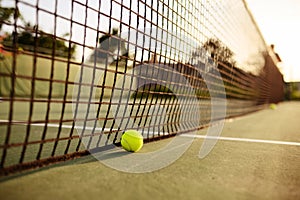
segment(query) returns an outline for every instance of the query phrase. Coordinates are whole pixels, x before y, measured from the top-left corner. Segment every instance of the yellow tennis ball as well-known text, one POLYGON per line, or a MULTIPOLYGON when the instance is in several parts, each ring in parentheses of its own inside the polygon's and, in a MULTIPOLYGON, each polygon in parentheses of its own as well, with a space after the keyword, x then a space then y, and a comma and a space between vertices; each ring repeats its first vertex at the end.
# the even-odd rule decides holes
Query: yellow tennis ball
POLYGON ((124 149, 130 152, 136 152, 140 150, 142 148, 143 144, 143 136, 138 131, 134 130, 128 130, 126 131, 125 131, 121 138, 121 144, 124 149))
POLYGON ((277 108, 276 104, 272 103, 271 105, 270 103, 270 107, 273 111, 274 110, 277 108))

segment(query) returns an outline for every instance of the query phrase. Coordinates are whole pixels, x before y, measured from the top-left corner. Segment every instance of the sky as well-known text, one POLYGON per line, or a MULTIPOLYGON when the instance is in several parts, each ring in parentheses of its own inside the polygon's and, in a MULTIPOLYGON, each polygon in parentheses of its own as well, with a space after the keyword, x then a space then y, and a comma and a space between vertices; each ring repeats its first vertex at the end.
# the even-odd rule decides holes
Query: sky
POLYGON ((279 63, 280 69, 284 76, 284 80, 287 82, 294 81, 300 81, 300 64, 299 60, 300 56, 300 1, 298 0, 246 0, 247 4, 253 15, 262 33, 267 44, 275 44, 275 51, 278 53, 282 60, 282 63, 279 63))

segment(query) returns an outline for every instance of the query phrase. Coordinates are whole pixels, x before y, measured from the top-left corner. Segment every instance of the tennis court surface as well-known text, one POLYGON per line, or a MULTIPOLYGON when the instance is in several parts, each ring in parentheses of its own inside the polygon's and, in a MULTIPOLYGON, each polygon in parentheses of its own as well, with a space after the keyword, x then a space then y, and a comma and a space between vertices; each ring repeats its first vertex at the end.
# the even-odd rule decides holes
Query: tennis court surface
POLYGON ((1 199, 176 199, 299 199, 299 118, 300 102, 283 102, 289 93, 277 64, 282 61, 271 44, 267 44, 249 9, 246 0, 217 1, 121 0, 103 0, 99 1, 77 0, 34 1, 22 0, 0 0, 0 187, 1 199), (138 130, 142 135, 145 144, 140 152, 130 153, 119 147, 126 130, 138 130), (277 104, 277 109, 270 108, 277 104))
MULTIPOLYGON (((91 156, 82 157, 77 159, 51 165, 35 170, 31 170, 1 178, 0 189, 0 196, 4 199, 137 199, 300 199, 300 193, 300 145, 300 126, 299 122, 300 108, 300 102, 283 102, 278 105, 276 110, 266 109, 238 118, 226 121, 221 137, 209 155, 203 159, 198 158, 199 149, 204 139, 195 138, 189 149, 177 160, 172 164, 155 172, 137 174, 121 172, 106 166, 91 156)), ((140 153, 156 150, 170 142, 173 138, 162 140, 145 144, 140 153)), ((200 136, 205 133, 206 129, 204 129, 192 134, 200 136)))

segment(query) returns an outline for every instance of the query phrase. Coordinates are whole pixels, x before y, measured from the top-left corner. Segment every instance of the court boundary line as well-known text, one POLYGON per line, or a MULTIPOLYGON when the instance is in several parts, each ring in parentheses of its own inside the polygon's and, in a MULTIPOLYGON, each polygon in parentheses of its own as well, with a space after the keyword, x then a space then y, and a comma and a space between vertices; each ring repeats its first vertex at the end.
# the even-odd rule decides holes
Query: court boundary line
POLYGON ((213 140, 230 141, 246 142, 255 143, 259 143, 274 144, 285 145, 296 146, 300 146, 300 142, 283 141, 277 140, 256 139, 246 138, 231 137, 227 137, 219 136, 220 137, 212 136, 203 135, 189 134, 182 134, 181 137, 191 137, 199 139, 209 139, 213 140))
MULTIPOLYGON (((61 124, 46 123, 34 123, 28 124, 24 122, 16 120, 15 120, 11 122, 14 124, 12 125, 18 125, 22 126, 31 125, 29 126, 43 127, 47 125, 47 127, 54 128, 59 128, 59 127, 67 129, 73 129, 71 128, 82 130, 96 131, 107 132, 111 131, 115 132, 119 130, 120 129, 112 128, 104 128, 85 126, 86 127, 80 126, 75 126, 63 124, 59 125, 61 124)), ((167 132, 159 132, 157 131, 153 132, 153 131, 148 133, 151 135, 168 134, 167 132)), ((0 118, 0 123, 2 122, 7 123, 10 121, 6 120, 1 120, 0 118)), ((148 135, 145 135, 145 139, 146 139, 148 135)))
MULTIPOLYGON (((187 134, 185 133, 178 136, 183 137, 191 137, 197 139, 209 139, 213 140, 230 141, 244 142, 255 143, 275 144, 282 145, 296 146, 300 146, 300 142, 283 141, 277 140, 256 139, 247 138, 231 137, 217 136, 219 137, 213 136, 202 135, 194 134, 187 134)), ((104 129, 95 127, 87 127, 89 126, 84 127, 74 126, 75 130, 76 129, 80 129, 102 131, 106 131, 104 132, 111 131, 116 131, 119 129, 115 129, 105 128, 104 129)), ((71 125, 67 125, 61 124, 63 125, 57 124, 47 123, 48 128, 49 127, 57 128, 61 126, 63 128, 71 129, 73 126, 71 125)), ((32 123, 31 126, 39 126, 41 127, 46 125, 45 123, 32 123)), ((167 134, 166 132, 149 132, 150 135, 167 134)), ((25 123, 23 123, 19 121, 13 121, 13 123, 17 123, 14 125, 28 125, 25 123)), ((7 120, 0 120, 0 122, 7 122, 7 120)))

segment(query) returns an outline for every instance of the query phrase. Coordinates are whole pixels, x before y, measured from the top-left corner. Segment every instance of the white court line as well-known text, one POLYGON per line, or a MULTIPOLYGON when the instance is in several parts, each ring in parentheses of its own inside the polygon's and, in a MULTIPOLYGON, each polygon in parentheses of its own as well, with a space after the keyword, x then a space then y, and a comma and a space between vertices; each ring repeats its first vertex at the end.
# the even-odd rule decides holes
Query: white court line
MULTIPOLYGON (((80 129, 91 130, 102 131, 102 128, 96 128, 96 126, 94 130, 94 127, 87 127, 86 125, 85 129, 83 126, 74 126, 75 127, 73 128, 80 129)), ((13 125, 28 125, 27 123, 20 121, 14 120, 11 122, 15 124, 13 125)), ((46 124, 46 123, 32 123, 29 125, 33 126, 44 127, 46 124)), ((57 128, 61 126, 58 124, 55 124, 47 123, 47 128, 48 127, 50 127, 57 128)), ((63 128, 70 129, 73 127, 72 125, 66 125, 62 124, 61 127, 63 128)), ((10 121, 6 120, 0 120, 0 122, 4 122, 7 123, 10 121)), ((104 128, 104 131, 110 131, 111 129, 107 128, 104 128)), ((118 129, 113 129, 111 130, 114 131, 118 129)))
MULTIPOLYGON (((258 143, 277 144, 283 145, 300 146, 300 142, 279 141, 275 140, 270 140, 254 139, 246 138, 226 137, 219 137, 202 135, 188 134, 180 134, 181 137, 189 137, 203 139, 211 139, 215 140, 232 141, 247 142, 258 143)), ((102 128, 87 127, 87 125, 85 128, 81 126, 74 126, 74 128, 82 130, 84 128, 85 130, 89 130, 102 131, 102 129, 102 128)), ((42 127, 45 126, 45 123, 32 123, 31 126, 38 126, 42 127)), ((49 123, 46 125, 49 127, 53 127, 57 128, 61 125, 57 124, 53 124, 49 123)), ((157 132, 149 132, 149 135, 167 134, 169 133, 157 132)), ((61 128, 71 129, 73 125, 63 125, 62 123, 61 128)), ((25 123, 23 123, 19 121, 14 121, 12 122, 17 124, 15 125, 28 125, 25 123)), ((104 128, 103 131, 107 132, 108 131, 116 131, 119 129, 116 129, 104 128)), ((0 120, 0 122, 8 122, 8 120, 0 120)), ((147 138, 147 135, 143 136, 147 138)))
MULTIPOLYGON (((112 131, 118 131, 118 129, 115 129, 105 128, 102 130, 102 128, 92 127, 85 126, 87 127, 79 126, 74 126, 75 129, 83 130, 83 129, 87 130, 102 131, 107 132, 112 131)), ((144 135, 144 138, 147 138, 148 136, 148 135, 152 135, 167 134, 169 133, 163 132, 149 132, 149 134, 147 135, 144 135)), ((13 125, 28 125, 27 123, 20 121, 15 120, 11 122, 15 124, 13 125)), ((31 123, 30 125, 32 126, 43 127, 46 125, 45 123, 31 123)), ((48 127, 59 128, 60 125, 58 124, 47 123, 47 128, 48 127)), ((71 125, 66 125, 62 124, 61 127, 62 128, 68 129, 72 129, 73 126, 71 125)), ((7 120, 1 120, 0 118, 0 122, 4 122, 6 123, 9 121, 7 120)))
MULTIPOLYGON (((102 131, 102 129, 102 128, 91 127, 85 126, 87 127, 79 126, 74 126, 74 128, 82 130, 84 129, 87 130, 102 131)), ((149 135, 154 135, 165 134, 169 134, 165 132, 149 132, 149 135)), ((118 131, 118 129, 116 129, 104 128, 103 131, 107 132, 110 131, 118 131)), ((59 126, 59 124, 50 124, 50 123, 46 125, 49 127, 54 127, 58 128, 59 126)), ((71 129, 72 127, 72 125, 61 125, 62 128, 71 129)), ((30 124, 33 126, 45 126, 45 124, 43 123, 41 124, 35 123, 30 124)), ((147 137, 147 135, 144 136, 147 137)))
POLYGON ((220 137, 210 136, 202 135, 186 134, 182 134, 181 137, 189 137, 205 139, 223 140, 226 141, 235 141, 246 142, 259 143, 276 144, 285 145, 300 146, 300 143, 298 142, 281 141, 273 140, 269 140, 255 139, 245 138, 227 137, 220 137))

